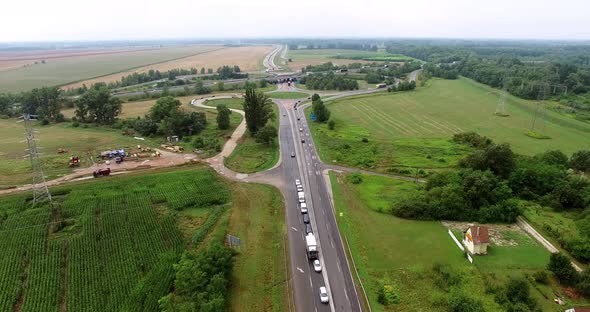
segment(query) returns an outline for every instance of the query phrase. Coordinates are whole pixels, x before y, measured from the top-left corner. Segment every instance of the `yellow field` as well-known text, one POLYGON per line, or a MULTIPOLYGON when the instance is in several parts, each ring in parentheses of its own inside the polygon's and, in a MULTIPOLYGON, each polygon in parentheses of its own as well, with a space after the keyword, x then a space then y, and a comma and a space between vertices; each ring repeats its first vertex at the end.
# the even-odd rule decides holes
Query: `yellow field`
POLYGON ((226 65, 238 65, 242 71, 248 71, 257 70, 261 59, 272 50, 272 46, 249 46, 245 47, 238 47, 222 48, 209 52, 195 55, 167 62, 156 64, 97 78, 87 80, 67 85, 62 88, 66 89, 76 87, 81 87, 83 83, 89 86, 98 82, 114 82, 121 79, 121 77, 129 75, 135 72, 146 72, 151 69, 163 71, 181 68, 188 69, 192 67, 199 69, 203 67, 216 69, 221 66, 226 65))

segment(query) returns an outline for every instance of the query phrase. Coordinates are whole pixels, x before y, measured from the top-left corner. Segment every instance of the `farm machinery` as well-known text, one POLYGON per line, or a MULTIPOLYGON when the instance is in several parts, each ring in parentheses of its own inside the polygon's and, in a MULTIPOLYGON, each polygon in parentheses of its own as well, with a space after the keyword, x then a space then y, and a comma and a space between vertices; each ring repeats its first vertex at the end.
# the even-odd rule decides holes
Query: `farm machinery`
POLYGON ((80 164, 80 160, 78 156, 71 156, 69 160, 69 166, 72 167, 78 167, 80 164))
POLYGON ((102 168, 100 169, 96 169, 93 173, 94 178, 96 178, 104 176, 109 176, 111 172, 111 169, 109 168, 102 168))

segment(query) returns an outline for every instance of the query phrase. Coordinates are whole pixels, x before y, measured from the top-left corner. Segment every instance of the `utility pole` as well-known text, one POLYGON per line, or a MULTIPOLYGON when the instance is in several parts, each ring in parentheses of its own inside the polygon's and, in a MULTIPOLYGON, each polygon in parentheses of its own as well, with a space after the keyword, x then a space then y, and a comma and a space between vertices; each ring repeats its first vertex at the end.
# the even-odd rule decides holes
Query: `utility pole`
POLYGON ((33 115, 25 113, 21 116, 21 120, 18 122, 23 122, 25 127, 25 133, 27 145, 28 145, 27 154, 31 162, 32 172, 32 184, 33 198, 32 205, 34 206, 44 201, 48 202, 50 207, 52 207, 52 200, 51 195, 48 189, 43 171, 42 164, 39 158, 39 148, 37 144, 38 139, 34 136, 36 132, 33 128, 33 121, 37 121, 37 115, 33 115))
POLYGON ((509 116, 509 115, 506 110, 507 89, 507 85, 506 78, 504 78, 503 87, 501 91, 499 100, 495 113, 495 115, 505 117, 509 116))

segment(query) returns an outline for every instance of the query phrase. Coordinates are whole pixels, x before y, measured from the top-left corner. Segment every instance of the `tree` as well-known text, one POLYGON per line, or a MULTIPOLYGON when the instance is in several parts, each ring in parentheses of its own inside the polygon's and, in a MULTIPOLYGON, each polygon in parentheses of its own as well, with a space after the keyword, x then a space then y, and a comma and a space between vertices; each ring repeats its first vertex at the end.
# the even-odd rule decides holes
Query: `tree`
POLYGON ((559 150, 550 150, 552 151, 547 151, 538 155, 534 157, 539 159, 543 162, 549 165, 553 165, 562 167, 566 167, 568 164, 568 157, 564 153, 559 150))
POLYGON ((63 101, 63 95, 61 90, 57 87, 43 87, 41 88, 36 88, 28 92, 23 94, 22 109, 24 113, 37 114, 40 119, 44 119, 50 121, 58 121, 60 114, 61 104, 63 101))
POLYGON ((264 88, 267 87, 268 83, 269 82, 265 79, 263 79, 259 81, 259 86, 260 88, 264 88))
POLYGON ((580 278, 576 288, 578 291, 587 296, 590 295, 590 269, 587 269, 583 271, 583 272, 580 276, 580 278))
POLYGON ((220 129, 224 130, 229 128, 230 126, 230 120, 231 110, 225 105, 222 104, 217 106, 217 121, 218 129, 220 129))
POLYGON ((195 93, 200 95, 202 94, 206 94, 211 92, 210 88, 204 86, 203 80, 198 78, 195 84, 195 93))
POLYGON ((507 142, 503 144, 495 145, 491 145, 482 150, 479 150, 468 156, 460 161, 460 166, 484 171, 489 169, 495 174, 503 178, 507 178, 516 166, 515 156, 507 142))
POLYGON ((321 99, 317 99, 317 100, 312 102, 312 110, 313 112, 316 116, 318 122, 325 122, 329 120, 330 116, 330 112, 324 104, 322 100, 321 99))
POLYGON ((576 283, 579 279, 579 275, 572 265, 568 257, 563 254, 559 252, 557 253, 551 254, 550 259, 548 266, 548 270, 552 272, 559 281, 561 283, 565 285, 572 285, 576 283))
POLYGON ((205 74, 205 69, 203 66, 200 71, 200 74, 205 74))
POLYGON ((312 102, 314 102, 320 99, 320 96, 316 93, 314 93, 311 98, 312 102))
POLYGON ((181 107, 181 102, 175 98, 171 96, 166 96, 158 99, 154 105, 150 108, 149 113, 150 119, 156 122, 159 122, 165 118, 171 116, 172 113, 179 110, 180 105, 181 107))
POLYGON ((331 118, 328 122, 328 127, 330 130, 334 130, 336 125, 335 121, 332 119, 331 118))
POLYGON ((267 124, 267 125, 260 129, 256 134, 256 140, 258 143, 262 143, 268 145, 270 145, 278 135, 277 129, 273 126, 267 124))
POLYGON ((103 85, 95 85, 87 92, 75 101, 76 110, 75 114, 81 122, 93 122, 101 124, 109 124, 113 123, 118 115, 120 114, 122 107, 120 100, 111 96, 109 89, 103 85))
POLYGON ((590 172, 590 150, 581 150, 572 154, 572 155, 570 159, 570 167, 576 170, 588 172, 590 172))
POLYGON ((248 130, 253 134, 256 134, 260 128, 264 127, 273 114, 271 104, 272 106, 272 101, 262 92, 257 92, 254 87, 248 86, 246 89, 243 106, 248 130))

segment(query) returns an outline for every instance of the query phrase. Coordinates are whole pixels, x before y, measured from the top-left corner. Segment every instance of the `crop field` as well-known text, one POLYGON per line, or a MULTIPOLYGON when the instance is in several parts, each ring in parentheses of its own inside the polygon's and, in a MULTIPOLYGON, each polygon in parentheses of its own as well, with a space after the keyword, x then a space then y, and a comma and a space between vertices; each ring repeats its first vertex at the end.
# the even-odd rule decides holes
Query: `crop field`
MULTIPOLYGON (((137 145, 138 141, 128 136, 121 135, 120 130, 101 128, 75 128, 68 123, 37 126, 39 145, 42 149, 41 157, 44 167, 44 172, 48 179, 72 172, 72 169, 68 167, 68 160, 71 155, 80 155, 81 166, 91 166, 90 160, 86 156, 89 151, 93 156, 99 151, 123 147, 127 148, 137 145), (67 153, 59 154, 57 150, 61 148, 68 149, 67 153)), ((30 183, 31 176, 30 161, 24 157, 26 146, 24 134, 24 128, 22 124, 17 124, 15 120, 0 119, 0 189, 30 183)), ((155 142, 146 139, 142 144, 148 146, 155 146, 155 142)))
POLYGON ((498 91, 464 78, 456 80, 433 79, 428 86, 409 92, 352 97, 328 102, 328 107, 336 124, 335 130, 328 130, 327 126, 311 122, 312 132, 318 143, 319 152, 324 161, 371 169, 382 172, 406 167, 432 169, 452 166, 470 150, 464 146, 453 143, 450 139, 455 132, 474 131, 491 138, 498 143, 508 142, 517 153, 530 155, 553 149, 559 149, 568 154, 578 150, 590 148, 590 124, 547 110, 544 119, 538 120, 537 124, 541 132, 552 139, 538 140, 524 134, 530 128, 536 103, 508 96, 507 103, 508 117, 501 117, 494 115, 499 96, 498 91), (369 142, 361 143, 362 138, 367 138, 369 142))
POLYGON ((293 62, 288 63, 288 67, 293 70, 297 70, 308 65, 317 65, 329 62, 340 65, 344 65, 352 63, 371 63, 368 61, 363 60, 341 59, 335 58, 340 54, 344 55, 348 54, 352 55, 353 53, 357 54, 360 52, 355 50, 325 49, 319 49, 315 50, 288 50, 288 58, 291 58, 293 62))
POLYGON ((147 179, 141 176, 114 178, 93 183, 92 187, 80 186, 64 186, 53 190, 55 203, 67 226, 56 232, 50 231, 51 211, 48 207, 29 208, 28 194, 0 198, 0 211, 7 214, 0 226, 0 244, 4 256, 0 258, 0 310, 45 311, 66 310, 109 311, 126 309, 135 310, 157 310, 157 300, 171 290, 171 269, 160 273, 159 266, 165 254, 177 254, 186 247, 176 223, 174 212, 189 208, 206 210, 204 220, 216 210, 223 210, 230 201, 230 189, 211 169, 200 169, 156 174, 147 179), (150 276, 162 273, 159 287, 147 290, 144 301, 128 295, 150 276))
POLYGON ((0 92, 15 92, 29 90, 36 87, 59 85, 124 71, 134 68, 173 60, 223 48, 219 46, 207 45, 192 45, 194 46, 171 47, 146 50, 131 50, 124 53, 101 53, 74 55, 63 54, 64 57, 47 59, 45 64, 39 63, 0 71, 0 92))
POLYGON ((200 166, 193 166, 175 170, 166 170, 146 175, 133 175, 122 177, 111 177, 88 183, 82 183, 52 188, 54 202, 65 224, 63 228, 52 227, 51 222, 55 217, 47 206, 30 208, 29 193, 0 197, 0 246, 4 253, 0 260, 0 311, 159 311, 158 300, 173 289, 174 273, 173 266, 179 259, 180 253, 188 248, 194 250, 223 241, 226 232, 239 236, 248 248, 236 255, 229 296, 232 307, 263 307, 272 311, 281 311, 287 297, 285 284, 284 221, 282 197, 276 188, 260 185, 248 185, 226 182, 211 169, 200 166), (269 290, 256 287, 261 280, 273 285, 269 290), (261 238, 274 247, 255 242, 261 238))
MULTIPOLYGON (((359 185, 347 182, 345 175, 331 175, 336 215, 341 215, 337 223, 342 234, 348 241, 360 276, 368 296, 373 311, 416 311, 443 310, 450 289, 460 290, 482 301, 486 311, 501 311, 501 307, 494 301, 494 295, 486 291, 486 285, 500 285, 506 281, 508 277, 534 273, 545 268, 550 254, 523 232, 509 230, 502 232, 503 238, 513 243, 504 246, 491 244, 488 255, 474 258, 474 265, 470 264, 447 233, 447 229, 439 222, 406 220, 388 214, 391 204, 401 199, 400 194, 414 191, 417 186, 411 182, 391 179, 386 177, 362 175, 362 181, 359 185), (440 288, 441 283, 433 269, 435 262, 444 266, 451 275, 460 275, 460 282, 449 289, 440 288), (377 298, 378 290, 382 284, 392 285, 400 298, 400 303, 387 306, 379 304, 377 298)), ((531 295, 539 304, 543 311, 556 311, 556 306, 553 302, 554 293, 562 293, 553 280, 549 286, 531 282, 531 295)))
POLYGON ((229 108, 243 110, 243 106, 244 100, 240 98, 234 98, 230 99, 218 99, 208 100, 204 105, 211 106, 225 105, 229 108))
POLYGON ((83 84, 89 86, 97 82, 114 82, 118 80, 123 76, 129 75, 135 72, 146 72, 151 69, 155 70, 166 71, 173 69, 183 68, 188 69, 193 67, 199 69, 203 67, 215 69, 224 65, 238 65, 242 71, 250 71, 259 70, 259 60, 263 59, 265 55, 272 50, 272 46, 245 46, 243 47, 230 47, 211 49, 202 53, 152 65, 140 67, 110 75, 82 81, 64 86, 64 88, 79 87, 83 84))

